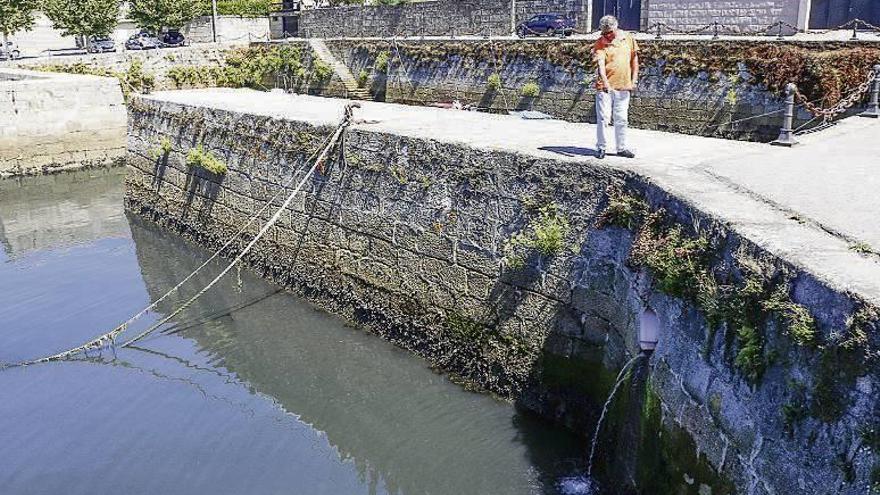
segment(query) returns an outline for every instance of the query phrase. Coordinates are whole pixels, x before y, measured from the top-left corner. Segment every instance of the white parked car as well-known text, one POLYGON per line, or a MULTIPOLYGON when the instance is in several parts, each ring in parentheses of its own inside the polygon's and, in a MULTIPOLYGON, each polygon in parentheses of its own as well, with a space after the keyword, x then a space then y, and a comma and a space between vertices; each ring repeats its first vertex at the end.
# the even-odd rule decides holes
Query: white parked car
MULTIPOLYGON (((0 49, 0 60, 4 60, 9 59, 14 60, 20 58, 20 51, 15 43, 8 41, 6 45, 5 49, 0 49)), ((2 48, 2 41, 0 41, 0 48, 2 48)))

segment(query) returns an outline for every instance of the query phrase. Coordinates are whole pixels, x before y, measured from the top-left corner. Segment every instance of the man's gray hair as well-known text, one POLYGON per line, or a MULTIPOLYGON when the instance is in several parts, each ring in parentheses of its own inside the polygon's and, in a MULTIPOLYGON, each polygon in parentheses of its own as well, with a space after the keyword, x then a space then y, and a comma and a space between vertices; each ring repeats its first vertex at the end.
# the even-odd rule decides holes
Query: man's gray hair
POLYGON ((599 26, 602 31, 613 30, 618 27, 618 21, 616 17, 612 15, 606 15, 601 18, 599 22, 599 26))

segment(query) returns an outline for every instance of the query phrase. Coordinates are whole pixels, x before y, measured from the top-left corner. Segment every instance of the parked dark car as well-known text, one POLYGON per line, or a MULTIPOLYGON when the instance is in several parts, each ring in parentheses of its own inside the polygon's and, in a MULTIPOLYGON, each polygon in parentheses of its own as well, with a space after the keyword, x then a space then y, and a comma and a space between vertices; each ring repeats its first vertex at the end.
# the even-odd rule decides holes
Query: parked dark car
POLYGON ((170 30, 162 35, 161 40, 161 47, 176 47, 185 46, 186 42, 185 37, 178 31, 174 30, 170 30))
POLYGON ((96 53, 115 52, 116 50, 115 42, 110 38, 105 36, 105 37, 92 36, 89 40, 88 47, 88 51, 92 53, 96 53))
POLYGON ((527 21, 518 26, 516 32, 519 37, 524 37, 532 35, 537 36, 545 35, 550 36, 560 35, 563 36, 571 35, 574 31, 576 25, 574 21, 561 14, 548 13, 536 15, 527 21))
POLYGON ((125 42, 125 48, 129 50, 138 50, 155 49, 160 46, 161 42, 157 37, 143 31, 132 36, 125 42))

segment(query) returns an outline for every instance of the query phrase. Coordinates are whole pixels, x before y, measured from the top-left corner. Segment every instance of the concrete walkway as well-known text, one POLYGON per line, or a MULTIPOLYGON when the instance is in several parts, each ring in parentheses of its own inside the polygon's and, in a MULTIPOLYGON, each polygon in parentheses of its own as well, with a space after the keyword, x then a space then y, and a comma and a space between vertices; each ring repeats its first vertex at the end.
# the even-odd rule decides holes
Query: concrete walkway
MULTIPOLYGON (((850 248, 856 243, 866 243, 880 253, 880 198, 876 193, 880 180, 880 120, 852 118, 832 129, 802 138, 802 146, 790 149, 765 145, 633 129, 630 140, 638 155, 634 161, 611 156, 601 161, 593 157, 595 126, 557 121, 527 121, 514 117, 462 111, 369 102, 363 102, 355 117, 369 121, 357 126, 365 129, 464 144, 479 148, 509 151, 546 158, 589 163, 636 172, 715 217, 760 246, 810 272, 834 288, 852 291, 880 305, 880 256, 859 254, 850 248)), ((246 90, 213 89, 155 93, 147 98, 327 125, 337 124, 346 100, 246 90)))

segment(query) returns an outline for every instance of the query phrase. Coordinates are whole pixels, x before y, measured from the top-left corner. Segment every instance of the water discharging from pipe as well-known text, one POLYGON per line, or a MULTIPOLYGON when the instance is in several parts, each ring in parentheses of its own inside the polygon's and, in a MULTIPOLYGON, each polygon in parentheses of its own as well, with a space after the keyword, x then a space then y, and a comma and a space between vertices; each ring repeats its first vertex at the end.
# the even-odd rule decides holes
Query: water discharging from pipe
POLYGON ((627 362, 620 371, 617 376, 616 381, 604 405, 598 421, 596 427, 592 441, 591 446, 586 476, 569 477, 560 481, 559 486, 561 492, 567 495, 590 495, 596 493, 596 486, 592 478, 592 474, 593 460, 602 424, 609 408, 616 394, 623 382, 627 377, 627 372, 637 360, 643 357, 647 357, 647 353, 643 352, 638 354, 627 362))

